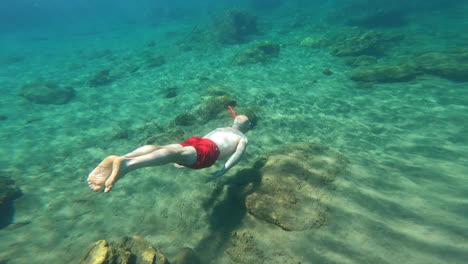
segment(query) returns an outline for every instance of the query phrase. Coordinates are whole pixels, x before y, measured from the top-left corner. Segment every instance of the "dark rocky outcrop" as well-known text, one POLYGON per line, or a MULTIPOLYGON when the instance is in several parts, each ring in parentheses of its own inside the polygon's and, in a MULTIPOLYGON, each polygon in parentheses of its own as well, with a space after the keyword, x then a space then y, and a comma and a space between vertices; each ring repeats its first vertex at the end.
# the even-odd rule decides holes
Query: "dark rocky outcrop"
POLYGON ((137 236, 131 237, 123 237, 119 243, 110 243, 105 240, 100 240, 92 244, 86 252, 79 263, 84 264, 169 264, 169 262, 165 256, 159 251, 153 248, 147 241, 142 238, 137 236))
POLYGON ((241 65, 248 64, 263 63, 268 61, 279 56, 280 49, 280 45, 273 43, 269 41, 258 43, 246 50, 240 52, 234 57, 233 62, 234 65, 241 65))
POLYGON ((218 96, 214 97, 211 97, 201 104, 190 111, 181 114, 176 117, 174 121, 174 125, 187 126, 198 124, 196 125, 204 124, 217 117, 221 113, 227 113, 227 106, 231 106, 233 107, 237 105, 237 101, 231 97, 225 96, 218 96))
POLYGON ((24 85, 20 87, 18 94, 33 103, 40 104, 52 104, 59 105, 68 103, 75 95, 75 90, 70 87, 63 87, 51 82, 33 82, 24 85))
POLYGON ((271 152, 266 161, 259 171, 261 175, 261 185, 247 196, 245 202, 248 212, 257 218, 278 226, 287 231, 298 231, 321 227, 327 220, 329 197, 327 186, 340 174, 344 171, 349 162, 346 158, 324 146, 316 143, 294 143, 296 144, 283 145, 280 150, 271 152))
POLYGON ((110 69, 104 69, 102 70, 101 70, 92 75, 87 82, 87 85, 91 87, 96 87, 108 84, 116 80, 116 76, 111 75, 110 73, 110 69))
POLYGON ((11 178, 4 176, 0 176, 0 228, 7 226, 12 223, 14 211, 13 205, 13 201, 21 196, 22 194, 19 188, 15 184, 15 183, 11 178))
POLYGON ((415 61, 419 69, 429 74, 431 74, 448 79, 456 81, 468 81, 468 49, 462 49, 460 50, 451 51, 445 52, 428 52, 416 57, 415 61))

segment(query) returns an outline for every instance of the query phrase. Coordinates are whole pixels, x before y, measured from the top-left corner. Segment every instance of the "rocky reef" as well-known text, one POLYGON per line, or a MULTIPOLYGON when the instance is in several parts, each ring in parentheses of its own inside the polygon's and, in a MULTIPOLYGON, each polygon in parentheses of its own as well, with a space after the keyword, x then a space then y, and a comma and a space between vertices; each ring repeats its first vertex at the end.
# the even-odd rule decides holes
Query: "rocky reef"
POLYGON ((40 104, 52 104, 59 105, 68 103, 75 95, 75 91, 72 87, 64 86, 60 86, 57 84, 50 82, 37 81, 25 84, 19 88, 18 94, 33 103, 40 104))

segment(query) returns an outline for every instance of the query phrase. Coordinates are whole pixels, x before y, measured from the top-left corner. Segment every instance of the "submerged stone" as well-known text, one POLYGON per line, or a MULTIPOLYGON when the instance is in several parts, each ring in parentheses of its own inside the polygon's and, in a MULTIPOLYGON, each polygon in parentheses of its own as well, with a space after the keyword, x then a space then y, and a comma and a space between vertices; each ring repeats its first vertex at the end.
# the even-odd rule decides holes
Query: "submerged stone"
POLYGON ((296 143, 282 146, 280 150, 270 153, 266 161, 260 169, 261 179, 261 185, 247 196, 245 202, 248 212, 257 218, 278 226, 287 231, 299 231, 323 226, 327 220, 329 197, 325 187, 334 181, 336 177, 344 171, 349 162, 346 158, 324 146, 316 143, 296 143))
POLYGON ((137 236, 129 237, 122 238, 122 241, 116 245, 112 244, 105 240, 100 240, 92 244, 85 253, 80 262, 82 264, 169 264, 168 260, 163 254, 152 247, 147 241, 142 238, 137 236))
POLYGON ((75 90, 70 87, 63 87, 53 83, 47 82, 32 82, 24 85, 20 87, 19 91, 19 95, 25 98, 29 101, 33 103, 40 104, 54 104, 58 105, 67 103, 73 98, 75 94, 75 90))
POLYGON ((251 64, 267 62, 268 61, 279 56, 280 49, 280 45, 268 41, 256 44, 252 47, 246 50, 242 51, 235 56, 233 60, 233 64, 238 65, 251 64))
POLYGON ((217 117, 221 113, 227 113, 227 106, 231 106, 233 107, 237 105, 237 101, 229 96, 216 96, 209 98, 204 102, 190 111, 183 113, 179 115, 175 118, 174 123, 176 125, 188 126, 198 124, 196 125, 204 124, 217 117))
POLYGON ((10 178, 6 176, 0 176, 0 229, 8 225, 12 222, 14 210, 13 207, 13 201, 21 196, 22 194, 19 188, 16 186, 14 181, 10 178))
POLYGON ((415 61, 419 68, 423 71, 427 73, 437 75, 437 76, 455 81, 468 81, 468 50, 467 49, 463 50, 459 50, 442 53, 443 52, 432 52, 426 53, 416 57, 415 61))
POLYGON ((116 78, 115 76, 111 76, 110 74, 110 70, 108 69, 104 69, 97 72, 92 76, 90 78, 87 82, 87 84, 91 87, 96 87, 100 86, 105 85, 114 81, 116 78))

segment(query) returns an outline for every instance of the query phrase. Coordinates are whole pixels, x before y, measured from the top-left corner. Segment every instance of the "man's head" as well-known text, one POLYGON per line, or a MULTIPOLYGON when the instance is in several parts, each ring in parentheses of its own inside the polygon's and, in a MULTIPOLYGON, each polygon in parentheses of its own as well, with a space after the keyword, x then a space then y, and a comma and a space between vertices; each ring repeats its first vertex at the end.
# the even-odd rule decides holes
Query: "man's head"
POLYGON ((247 116, 243 115, 239 115, 234 119, 233 128, 234 128, 239 130, 244 133, 248 131, 250 127, 251 124, 247 116))

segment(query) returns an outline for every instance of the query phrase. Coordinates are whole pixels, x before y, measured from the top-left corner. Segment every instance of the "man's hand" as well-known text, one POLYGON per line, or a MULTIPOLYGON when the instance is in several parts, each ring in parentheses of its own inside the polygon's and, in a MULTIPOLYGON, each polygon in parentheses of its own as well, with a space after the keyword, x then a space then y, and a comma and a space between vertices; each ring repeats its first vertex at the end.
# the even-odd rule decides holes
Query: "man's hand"
POLYGON ((226 173, 227 169, 226 171, 223 167, 223 169, 217 171, 211 174, 211 176, 205 181, 206 183, 211 181, 221 176, 226 173))

